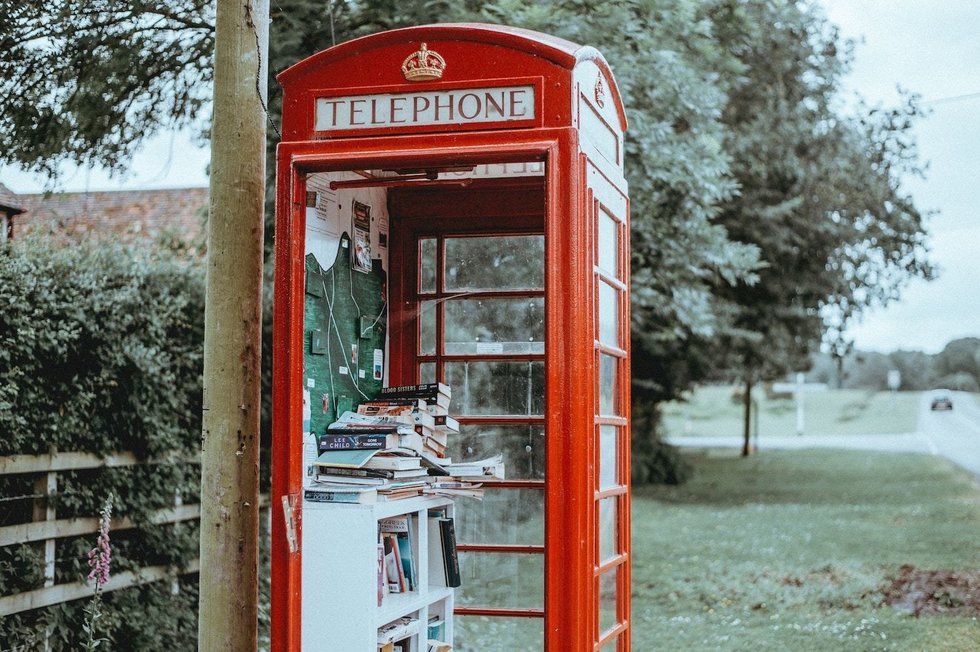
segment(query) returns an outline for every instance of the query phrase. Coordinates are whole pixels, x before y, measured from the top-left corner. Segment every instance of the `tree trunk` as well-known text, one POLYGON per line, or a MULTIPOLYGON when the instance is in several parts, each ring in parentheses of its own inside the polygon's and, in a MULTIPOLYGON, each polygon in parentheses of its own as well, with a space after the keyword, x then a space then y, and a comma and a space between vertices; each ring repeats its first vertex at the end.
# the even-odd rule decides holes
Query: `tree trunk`
POLYGON ((753 384, 750 378, 746 378, 743 400, 743 445, 741 455, 745 457, 749 456, 751 452, 750 438, 751 434, 752 399, 751 395, 753 384))
POLYGON ((199 650, 203 652, 246 652, 257 648, 259 465, 261 315, 265 170, 265 113, 264 102, 268 33, 268 0, 217 0, 212 145, 205 324, 200 556, 199 650))

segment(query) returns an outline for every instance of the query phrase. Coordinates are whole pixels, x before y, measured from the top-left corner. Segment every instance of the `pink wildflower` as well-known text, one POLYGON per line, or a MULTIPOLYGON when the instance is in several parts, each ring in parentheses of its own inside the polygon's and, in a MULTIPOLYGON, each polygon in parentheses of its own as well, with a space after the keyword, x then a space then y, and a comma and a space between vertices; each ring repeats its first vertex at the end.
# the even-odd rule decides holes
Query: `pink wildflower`
POLYGON ((97 546, 88 552, 88 562, 91 569, 87 579, 96 581, 97 588, 108 584, 111 560, 111 551, 109 543, 109 527, 111 518, 112 502, 111 495, 106 501, 100 513, 100 526, 97 546))

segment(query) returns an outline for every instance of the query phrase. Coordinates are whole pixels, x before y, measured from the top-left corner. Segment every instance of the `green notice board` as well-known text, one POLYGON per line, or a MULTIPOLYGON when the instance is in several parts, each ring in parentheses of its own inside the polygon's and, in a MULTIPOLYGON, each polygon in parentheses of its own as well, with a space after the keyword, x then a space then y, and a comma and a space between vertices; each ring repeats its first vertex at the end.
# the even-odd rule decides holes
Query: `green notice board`
POLYGON ((339 242, 337 256, 331 268, 323 269, 313 254, 306 255, 305 311, 304 388, 310 392, 311 430, 320 435, 338 414, 376 396, 382 386, 384 363, 383 358, 386 322, 386 275, 379 259, 373 259, 370 273, 353 270, 351 263, 351 239, 345 232, 339 242))

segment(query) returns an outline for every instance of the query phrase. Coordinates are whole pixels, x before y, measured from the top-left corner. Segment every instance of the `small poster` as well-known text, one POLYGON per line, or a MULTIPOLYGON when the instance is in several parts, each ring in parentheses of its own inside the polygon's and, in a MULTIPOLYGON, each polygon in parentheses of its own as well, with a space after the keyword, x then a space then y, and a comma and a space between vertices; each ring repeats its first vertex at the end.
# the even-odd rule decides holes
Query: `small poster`
POLYGON ((370 215, 371 207, 354 200, 352 210, 352 225, 354 248, 352 259, 352 268, 357 271, 370 274, 372 268, 371 257, 370 226, 370 215))
POLYGON ((374 349, 373 356, 373 376, 374 380, 382 380, 383 376, 383 360, 384 354, 381 349, 374 349))

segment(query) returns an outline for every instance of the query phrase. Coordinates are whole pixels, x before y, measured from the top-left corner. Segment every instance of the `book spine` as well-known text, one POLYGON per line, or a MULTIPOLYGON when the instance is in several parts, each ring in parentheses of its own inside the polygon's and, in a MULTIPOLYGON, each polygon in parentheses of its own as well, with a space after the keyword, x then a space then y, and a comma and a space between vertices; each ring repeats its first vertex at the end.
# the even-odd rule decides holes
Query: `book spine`
POLYGON ((445 565, 442 541, 440 518, 431 516, 427 520, 429 545, 428 549, 429 581, 430 585, 436 587, 446 587, 446 580, 445 565))
POLYGON ((394 472, 381 469, 370 469, 326 466, 320 466, 320 475, 329 475, 359 478, 370 478, 385 479, 394 477, 394 472))
POLYGON ((438 457, 444 457, 448 447, 435 439, 427 438, 424 443, 423 450, 428 450, 435 454, 438 457))
POLYGON ((351 427, 355 428, 362 427, 396 427, 401 424, 410 426, 414 424, 414 419, 411 414, 402 414, 394 415, 380 414, 376 415, 354 414, 350 418, 350 420, 345 422, 345 427, 351 427))
POLYGON ((367 492, 359 491, 355 492, 337 491, 322 491, 313 489, 304 491, 304 499, 310 502, 314 502, 327 503, 331 502, 354 503, 362 503, 370 499, 376 500, 376 494, 372 496, 367 492))
POLYGON ((387 588, 389 593, 398 593, 402 592, 399 574, 399 562, 397 558, 397 547, 390 536, 384 534, 382 541, 385 557, 385 569, 387 588))
POLYGON ((454 522, 452 518, 440 519, 440 532, 442 536, 443 551, 446 571, 446 584, 450 587, 459 587, 461 584, 461 579, 456 541, 454 522))
POLYGON ((411 537, 409 533, 399 533, 397 536, 400 557, 403 569, 408 591, 412 591, 416 590, 415 564, 413 556, 411 537))
POLYGON ((385 572, 385 555, 383 542, 377 542, 377 607, 382 606, 384 596, 387 592, 385 572))
POLYGON ((450 390, 449 386, 443 383, 421 383, 423 384, 406 385, 383 387, 380 390, 380 395, 385 396, 389 396, 395 394, 404 394, 414 392, 440 393, 449 394, 450 390))
POLYGON ((378 525, 380 531, 386 534, 395 533, 408 533, 409 531, 408 518, 404 516, 397 516, 380 519, 378 525))
POLYGON ((337 434, 329 432, 319 437, 319 449, 321 452, 331 450, 366 450, 385 449, 387 442, 387 434, 337 434))
POLYGON ((424 399, 411 397, 404 398, 394 397, 383 397, 385 398, 376 399, 360 403, 358 409, 365 407, 396 407, 405 406, 416 407, 423 410, 428 408, 427 402, 424 399))
POLYGON ((402 552, 399 543, 399 538, 397 534, 392 533, 385 535, 390 539, 392 546, 397 567, 398 579, 400 592, 407 592, 409 588, 405 572, 405 563, 402 557, 402 552))

